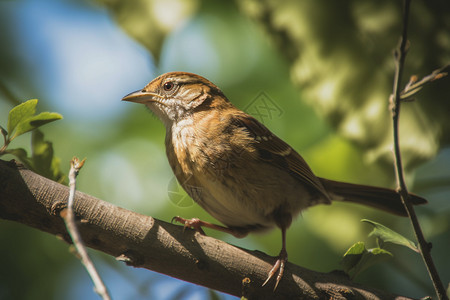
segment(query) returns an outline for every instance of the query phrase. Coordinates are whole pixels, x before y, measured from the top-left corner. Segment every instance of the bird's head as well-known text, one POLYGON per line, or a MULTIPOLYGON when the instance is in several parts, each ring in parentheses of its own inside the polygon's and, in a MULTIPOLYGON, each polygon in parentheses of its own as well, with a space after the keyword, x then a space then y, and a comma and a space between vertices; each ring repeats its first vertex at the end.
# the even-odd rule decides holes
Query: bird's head
POLYGON ((221 107, 231 105, 220 89, 210 81, 198 75, 184 72, 170 72, 157 77, 142 89, 125 96, 122 100, 132 102, 145 104, 152 112, 156 114, 166 127, 170 127, 174 124, 191 116, 197 112, 220 108, 221 107))

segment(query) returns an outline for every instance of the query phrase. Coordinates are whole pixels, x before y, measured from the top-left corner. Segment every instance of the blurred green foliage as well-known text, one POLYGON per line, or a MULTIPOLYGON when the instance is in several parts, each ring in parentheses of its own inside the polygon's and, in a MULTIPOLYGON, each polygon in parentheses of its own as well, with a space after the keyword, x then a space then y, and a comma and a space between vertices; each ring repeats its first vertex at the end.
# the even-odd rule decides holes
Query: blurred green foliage
POLYGON ((142 0, 131 1, 115 0, 96 0, 97 3, 107 7, 118 23, 127 33, 145 46, 154 57, 156 61, 159 61, 163 44, 166 37, 174 30, 178 28, 188 21, 198 9, 199 4, 199 0, 178 0, 174 1, 154 0, 150 1, 142 0))
MULTIPOLYGON (((392 87, 394 66, 392 52, 398 42, 401 30, 401 6, 398 2, 373 0, 337 2, 321 0, 317 1, 303 1, 291 0, 279 2, 273 1, 246 0, 239 2, 243 12, 264 27, 279 49, 290 61, 290 72, 292 81, 303 90, 304 99, 342 135, 364 149, 366 158, 371 161, 380 160, 390 166, 392 137, 388 109, 388 100, 392 87)), ((429 86, 415 97, 416 101, 403 106, 400 129, 404 163, 407 170, 435 156, 439 149, 449 143, 450 129, 448 118, 450 111, 450 76, 429 86)), ((406 61, 404 85, 412 75, 424 76, 450 63, 450 1, 420 1, 411 6, 409 30, 410 49, 406 61)))
MULTIPOLYGON (((238 108, 253 112, 251 105, 263 94, 283 112, 265 119, 264 123, 301 153, 318 175, 332 179, 394 187, 389 147, 391 133, 387 100, 391 90, 393 69, 392 50, 397 42, 400 23, 400 2, 353 1, 347 2, 317 1, 241 1, 237 3, 225 1, 154 0, 150 1, 98 0, 77 3, 88 8, 105 8, 121 28, 147 48, 153 57, 155 75, 172 70, 197 72, 215 82, 238 108), (379 156, 387 157, 384 163, 374 163, 379 156)), ((51 140, 57 156, 61 158, 62 169, 67 171, 72 156, 87 157, 87 162, 77 181, 80 190, 126 208, 166 220, 178 215, 216 221, 196 205, 178 206, 168 199, 173 177, 165 156, 163 126, 141 106, 123 103, 123 113, 106 119, 85 121, 82 116, 67 117, 57 125, 49 123, 45 129, 46 139, 51 140)), ((450 278, 448 251, 450 244, 450 206, 447 200, 450 193, 450 151, 443 150, 435 160, 421 167, 416 176, 412 167, 433 157, 448 141, 448 80, 431 85, 422 91, 416 102, 405 104, 401 115, 402 145, 410 167, 409 180, 419 188, 415 191, 428 198, 431 204, 417 209, 426 235, 433 243, 433 255, 444 280, 450 278)), ((91 292, 91 285, 76 285, 85 274, 73 271, 78 262, 67 252, 67 246, 55 238, 17 224, 0 221, 0 256, 8 259, 0 272, 0 299, 76 299, 71 293, 82 287, 91 292)), ((369 230, 359 222, 363 218, 375 220, 407 236, 412 237, 409 221, 364 207, 341 203, 318 207, 304 211, 288 232, 289 261, 315 270, 327 272, 340 268, 341 255, 356 241, 366 241, 369 230)), ((448 1, 414 2, 411 20, 411 50, 407 60, 406 74, 426 75, 449 59, 449 34, 448 1)), ((17 100, 40 97, 44 110, 51 110, 52 104, 38 85, 39 70, 30 71, 30 62, 25 59, 11 18, 0 10, 0 34, 4 42, 0 50, 0 88, 6 85, 17 100)), ((433 293, 425 268, 416 254, 400 249, 389 249, 395 257, 360 274, 357 280, 368 285, 415 297, 433 293)), ((280 232, 276 230, 263 235, 253 235, 241 240, 208 230, 208 234, 240 246, 276 255, 280 247, 280 232)), ((139 276, 133 276, 127 268, 105 259, 106 263, 117 267, 111 273, 124 274, 118 282, 132 278, 143 297, 158 289, 159 281, 149 279, 137 284, 139 276)), ((13 103, 0 91, 0 123, 4 124, 13 103)), ((29 148, 29 140, 19 137, 15 141, 19 147, 29 148)), ((122 93, 110 101, 121 101, 122 93)), ((64 94, 57 99, 64 102, 64 94)), ((113 287, 121 285, 114 281, 113 287)))

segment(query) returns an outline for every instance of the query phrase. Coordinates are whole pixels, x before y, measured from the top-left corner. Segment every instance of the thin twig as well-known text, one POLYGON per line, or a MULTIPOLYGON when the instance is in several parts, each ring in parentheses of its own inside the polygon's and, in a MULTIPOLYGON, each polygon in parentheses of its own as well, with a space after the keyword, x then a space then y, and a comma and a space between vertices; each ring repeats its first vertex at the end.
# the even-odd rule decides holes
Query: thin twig
POLYGON ((450 65, 447 65, 439 69, 435 70, 430 74, 424 77, 419 81, 418 80, 417 76, 411 76, 410 80, 406 86, 400 94, 402 102, 403 101, 407 100, 410 98, 424 87, 424 85, 436 80, 440 79, 448 75, 448 72, 445 72, 445 70, 450 69, 450 65))
POLYGON ((85 246, 80 235, 75 222, 75 217, 73 209, 73 205, 75 196, 76 184, 76 178, 85 161, 85 158, 81 161, 75 157, 71 161, 71 167, 69 173, 69 184, 70 188, 67 211, 63 216, 68 232, 71 237, 73 243, 82 263, 85 267, 91 278, 94 284, 94 291, 106 300, 110 300, 111 298, 106 287, 92 262, 89 257, 85 246))
POLYGON ((393 123, 394 155, 398 188, 401 199, 411 221, 421 252, 422 257, 428 270, 430 276, 439 299, 448 299, 446 292, 432 259, 430 251, 432 245, 426 241, 422 231, 413 207, 410 201, 410 197, 405 182, 401 157, 399 138, 399 120, 401 100, 401 92, 400 88, 405 59, 408 47, 407 34, 410 0, 404 0, 403 27, 400 43, 395 52, 395 61, 396 65, 393 92, 390 99, 392 113, 393 123))

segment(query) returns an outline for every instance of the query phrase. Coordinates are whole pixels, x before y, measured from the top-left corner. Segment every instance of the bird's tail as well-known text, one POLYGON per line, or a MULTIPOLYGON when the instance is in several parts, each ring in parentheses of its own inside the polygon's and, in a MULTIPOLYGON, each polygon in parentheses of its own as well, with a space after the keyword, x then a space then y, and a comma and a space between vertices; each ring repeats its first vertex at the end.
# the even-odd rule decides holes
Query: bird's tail
MULTIPOLYGON (((391 189, 364 185, 354 184, 330 180, 322 178, 319 178, 325 188, 331 195, 332 200, 351 202, 365 205, 377 208, 401 216, 407 216, 407 213, 401 201, 399 194, 395 191, 391 189)), ((412 205, 426 204, 427 202, 424 198, 410 193, 412 205)))

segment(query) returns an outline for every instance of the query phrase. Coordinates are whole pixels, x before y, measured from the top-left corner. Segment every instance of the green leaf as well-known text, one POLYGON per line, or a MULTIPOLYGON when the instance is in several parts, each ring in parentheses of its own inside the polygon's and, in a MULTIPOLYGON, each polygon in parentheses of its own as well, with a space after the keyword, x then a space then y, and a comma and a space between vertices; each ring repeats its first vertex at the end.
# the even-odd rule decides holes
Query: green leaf
POLYGON ((18 148, 14 149, 9 149, 5 152, 7 153, 15 156, 20 159, 28 157, 27 156, 27 151, 22 148, 18 148))
POLYGON ((384 261, 389 258, 393 257, 392 253, 384 249, 378 248, 373 248, 368 250, 367 249, 367 253, 364 253, 361 259, 355 268, 353 276, 354 277, 361 272, 374 265, 383 261, 384 261))
POLYGON ((32 133, 32 159, 35 170, 40 174, 46 177, 48 177, 52 160, 54 154, 53 150, 52 143, 44 140, 44 134, 39 130, 37 130, 32 133))
POLYGON ((346 253, 345 253, 341 262, 344 271, 348 274, 349 274, 352 269, 356 266, 361 259, 363 255, 363 254, 367 252, 364 242, 357 242, 348 249, 346 253))
POLYGON ((370 236, 374 236, 380 239, 385 242, 388 242, 404 246, 409 248, 416 252, 419 252, 419 250, 415 244, 415 243, 398 233, 394 231, 383 225, 373 221, 365 219, 362 220, 362 222, 365 222, 370 224, 374 227, 373 231, 368 235, 370 236))
POLYGON ((54 152, 53 147, 51 142, 44 140, 44 134, 39 130, 35 130, 32 134, 32 157, 31 159, 34 171, 41 175, 53 180, 60 181, 64 180, 64 176, 60 169, 60 160, 54 156, 54 152))
POLYGON ((364 242, 357 242, 349 248, 342 259, 341 263, 345 272, 353 278, 358 274, 373 265, 393 256, 390 252, 380 248, 374 248, 366 250, 364 242))
POLYGON ((32 156, 28 157, 27 151, 22 148, 8 149, 3 153, 13 155, 28 168, 45 177, 56 181, 60 183, 64 183, 66 179, 65 175, 60 171, 60 159, 54 156, 54 153, 52 143, 44 140, 44 135, 39 129, 32 132, 32 156))
POLYGON ((32 164, 30 159, 27 155, 27 151, 22 148, 18 148, 14 149, 7 149, 5 152, 5 154, 10 154, 16 156, 18 159, 20 161, 27 167, 31 169, 32 169, 32 164))
POLYGON ((32 99, 18 105, 13 108, 9 113, 7 126, 7 130, 11 135, 19 123, 26 119, 27 119, 34 115, 36 108, 36 107, 38 100, 36 99, 32 99))
POLYGON ((43 112, 39 114, 28 118, 19 122, 16 127, 16 130, 11 140, 14 138, 27 132, 35 129, 43 125, 56 120, 62 119, 62 115, 52 112, 43 112))

